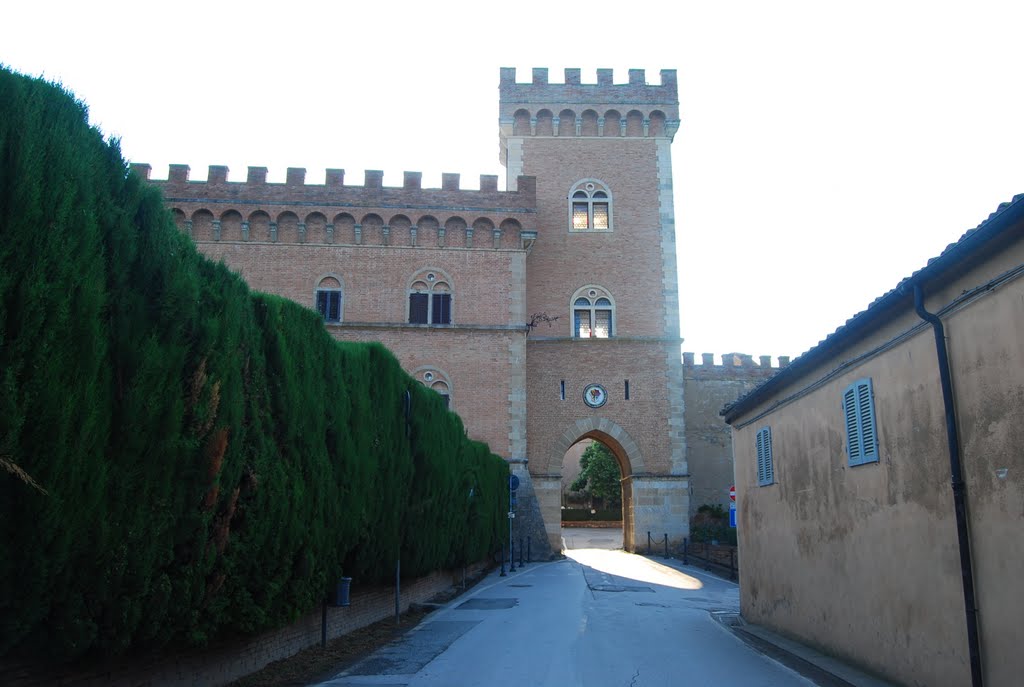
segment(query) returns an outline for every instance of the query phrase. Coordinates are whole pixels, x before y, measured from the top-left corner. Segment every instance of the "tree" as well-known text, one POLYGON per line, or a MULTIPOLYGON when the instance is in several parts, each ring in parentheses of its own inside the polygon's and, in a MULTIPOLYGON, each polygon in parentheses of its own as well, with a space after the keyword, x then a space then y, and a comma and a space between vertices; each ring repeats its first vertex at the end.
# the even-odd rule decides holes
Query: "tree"
POLYGON ((621 473, 617 460, 608 448, 595 440, 583 453, 580 460, 581 470, 580 474, 570 487, 572 491, 588 493, 592 498, 598 499, 604 504, 614 507, 621 505, 621 473))

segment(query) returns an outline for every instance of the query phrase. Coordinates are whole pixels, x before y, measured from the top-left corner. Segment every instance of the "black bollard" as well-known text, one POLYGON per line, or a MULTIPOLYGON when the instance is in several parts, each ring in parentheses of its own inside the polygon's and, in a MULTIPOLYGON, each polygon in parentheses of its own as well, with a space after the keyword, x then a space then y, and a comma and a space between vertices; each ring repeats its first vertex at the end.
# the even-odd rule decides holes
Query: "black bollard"
POLYGON ((523 554, 522 539, 520 536, 519 543, 519 567, 522 568, 523 566, 523 554))
POLYGON ((647 555, 651 555, 652 551, 652 543, 651 534, 649 530, 647 533, 647 555))
POLYGON ((669 558, 668 541, 668 536, 666 532, 664 535, 664 558, 667 559, 669 558))
POLYGON ((531 537, 528 536, 527 541, 527 562, 532 562, 531 551, 531 537))
POLYGON ((509 548, 509 572, 516 572, 515 561, 515 555, 514 542, 510 537, 509 548))
POLYGON ((683 543, 683 564, 688 566, 688 538, 684 538, 683 543))
POLYGON ((501 569, 500 576, 506 576, 505 550, 505 547, 502 543, 501 550, 501 569))

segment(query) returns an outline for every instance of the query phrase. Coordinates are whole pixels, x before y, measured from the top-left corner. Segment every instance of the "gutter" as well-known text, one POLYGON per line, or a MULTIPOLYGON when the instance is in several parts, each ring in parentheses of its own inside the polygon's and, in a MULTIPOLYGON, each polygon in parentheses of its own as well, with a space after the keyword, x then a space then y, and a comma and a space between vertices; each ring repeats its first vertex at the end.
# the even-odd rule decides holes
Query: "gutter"
POLYGON ((938 316, 925 310, 923 290, 918 282, 913 285, 914 307, 919 317, 932 325, 934 335, 945 414, 946 429, 959 552, 966 619, 966 625, 972 682, 972 687, 983 687, 980 642, 977 619, 977 609, 966 504, 966 486, 963 476, 951 373, 942 321, 938 316))

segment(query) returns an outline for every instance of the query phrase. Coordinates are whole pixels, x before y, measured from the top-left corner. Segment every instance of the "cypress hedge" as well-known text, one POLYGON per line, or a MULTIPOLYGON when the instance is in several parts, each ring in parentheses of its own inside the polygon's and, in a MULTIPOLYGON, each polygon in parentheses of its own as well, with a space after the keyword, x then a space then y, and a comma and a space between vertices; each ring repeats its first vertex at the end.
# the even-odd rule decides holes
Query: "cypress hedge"
POLYGON ((158 193, 129 171, 117 145, 89 126, 86 108, 61 87, 0 69, 0 469, 0 653, 68 660, 88 655, 109 656, 167 646, 194 646, 283 626, 319 605, 332 582, 344 574, 365 585, 390 580, 398 557, 408 577, 481 559, 500 546, 507 507, 507 464, 484 444, 468 439, 460 420, 437 395, 405 374, 392 354, 379 344, 344 344, 330 338, 317 314, 285 299, 251 292, 239 276, 201 256, 175 226, 158 193))

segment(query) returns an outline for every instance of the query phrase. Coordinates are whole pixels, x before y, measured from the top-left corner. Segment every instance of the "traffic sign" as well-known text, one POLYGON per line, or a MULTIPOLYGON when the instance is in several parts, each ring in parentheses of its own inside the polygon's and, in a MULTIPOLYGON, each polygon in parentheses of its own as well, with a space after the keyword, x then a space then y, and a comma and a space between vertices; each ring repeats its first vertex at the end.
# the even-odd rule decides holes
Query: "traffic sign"
POLYGON ((730 504, 729 517, 729 524, 730 528, 737 528, 736 512, 737 513, 735 504, 730 504))
POLYGON ((509 476, 509 486, 510 490, 515 491, 518 489, 520 482, 519 477, 513 474, 509 476))
POLYGON ((736 490, 735 485, 734 485, 730 487, 729 494, 731 501, 735 502, 736 500, 736 490))

